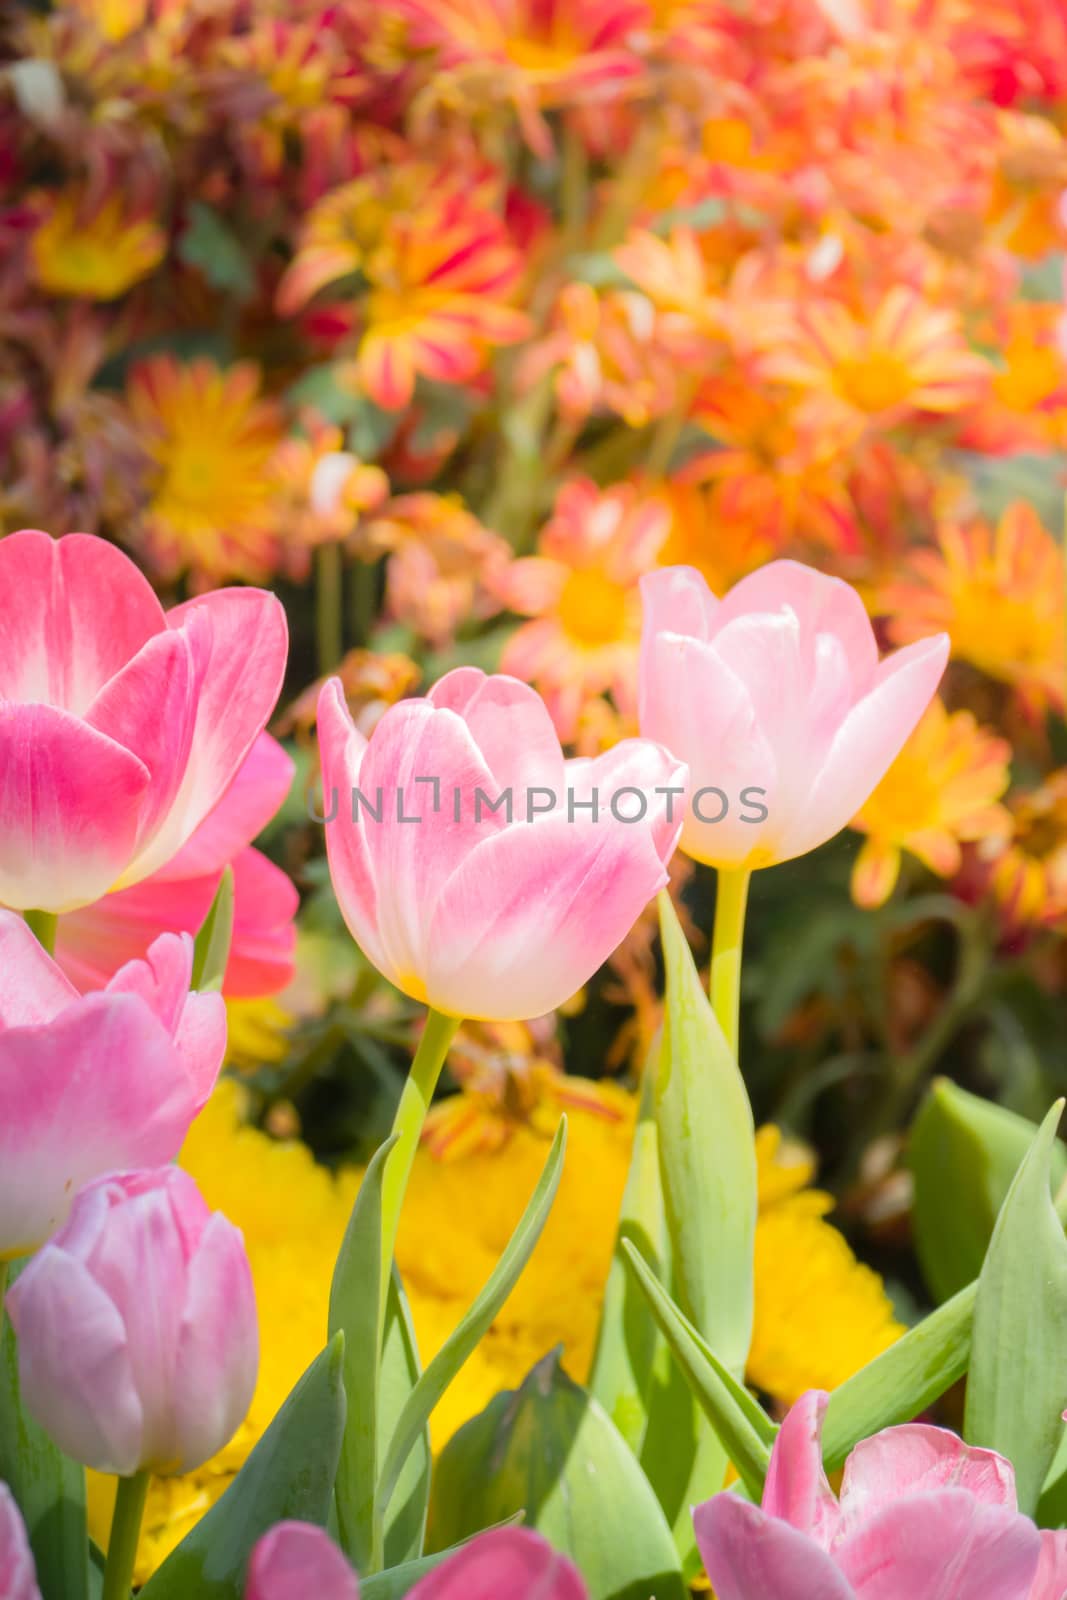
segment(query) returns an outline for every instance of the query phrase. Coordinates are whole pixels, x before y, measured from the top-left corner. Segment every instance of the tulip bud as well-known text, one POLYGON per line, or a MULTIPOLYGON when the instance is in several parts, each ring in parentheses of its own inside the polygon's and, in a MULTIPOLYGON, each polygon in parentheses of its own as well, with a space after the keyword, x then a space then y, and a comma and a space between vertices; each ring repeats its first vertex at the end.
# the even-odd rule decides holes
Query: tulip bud
POLYGON ((28 1265, 8 1295, 7 1305, 17 1336, 21 1390, 26 1408, 68 1456, 99 1471, 130 1476, 144 1469, 166 1476, 193 1470, 225 1446, 244 1418, 254 1393, 258 1363, 258 1335, 253 1284, 241 1234, 222 1214, 210 1212, 192 1179, 178 1168, 166 1167, 104 1176, 78 1192, 65 1225, 28 1265))
POLYGON ((307 1600, 310 1595, 319 1600, 359 1600, 359 1587, 355 1574, 340 1550, 320 1527, 303 1522, 287 1521, 278 1524, 259 1540, 252 1553, 244 1600, 307 1600))
POLYGON ((5 1484, 0 1481, 0 1600, 41 1600, 33 1558, 22 1519, 11 1492, 5 1484))

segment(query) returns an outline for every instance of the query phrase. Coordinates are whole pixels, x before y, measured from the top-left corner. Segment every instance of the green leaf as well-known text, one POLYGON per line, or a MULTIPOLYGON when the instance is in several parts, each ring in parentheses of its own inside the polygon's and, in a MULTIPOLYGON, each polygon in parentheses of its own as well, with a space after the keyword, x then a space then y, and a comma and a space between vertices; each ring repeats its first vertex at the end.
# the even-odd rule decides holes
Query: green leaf
POLYGON ((743 1379, 752 1333, 754 1241, 757 1209, 757 1177, 753 1119, 744 1082, 701 983, 689 947, 668 895, 660 894, 660 912, 666 974, 666 999, 663 1038, 655 1086, 661 1172, 674 1268, 684 1312, 737 1379, 743 1379))
MULTIPOLYGON (((379 1387, 378 1449, 379 1475, 386 1441, 391 1438, 422 1372, 410 1312, 395 1265, 388 1292, 379 1387)), ((414 1559, 422 1555, 430 1493, 431 1457, 428 1427, 424 1425, 403 1467, 393 1499, 384 1520, 383 1556, 387 1569, 414 1559)))
POLYGON ((65 1457, 21 1405, 16 1346, 13 1327, 0 1308, 0 1481, 8 1483, 26 1522, 43 1600, 87 1600, 89 1593, 89 1565, 84 1468, 65 1457))
POLYGON ((1050 1163, 1063 1100, 1052 1107, 1015 1178, 1002 1207, 978 1284, 964 1431, 969 1442, 997 1450, 1013 1462, 1020 1510, 1032 1515, 1063 1434, 1062 1414, 1067 1404, 1067 1240, 1050 1196, 1050 1163))
POLYGON ((195 938, 190 989, 201 991, 221 991, 228 962, 232 938, 234 909, 234 876, 232 867, 226 866, 210 908, 195 938))
POLYGON ((256 287, 255 274, 247 252, 236 234, 218 212, 201 202, 193 202, 189 211, 189 221, 178 242, 178 254, 183 262, 198 271, 212 287, 231 294, 240 300, 249 299, 256 287))
POLYGON ((485 1527, 524 1511, 525 1521, 577 1564, 592 1600, 683 1600, 686 1594, 671 1531, 654 1494, 628 1446, 598 1403, 562 1372, 556 1352, 537 1364, 519 1390, 497 1396, 484 1411, 458 1431, 437 1460, 431 1506, 431 1548, 439 1549, 458 1543, 485 1527))
MULTIPOLYGON (((360 1600, 400 1600, 413 1588, 415 1584, 463 1547, 462 1544, 393 1567, 360 1581, 360 1600)), ((494 1527, 505 1527, 522 1522, 522 1515, 509 1518, 494 1527)))
POLYGON ((307 1521, 323 1527, 327 1525, 344 1427, 345 1394, 342 1376, 345 1340, 337 1335, 302 1377, 224 1495, 182 1541, 142 1589, 141 1600, 241 1600, 248 1560, 255 1543, 274 1523, 290 1519, 307 1521))
POLYGON ((649 1304, 658 1325, 693 1392, 745 1486, 756 1500, 760 1498, 777 1428, 748 1391, 723 1364, 668 1295, 633 1245, 624 1241, 623 1248, 629 1267, 649 1304))
POLYGON ((640 1453, 648 1422, 647 1403, 651 1387, 659 1335, 647 1302, 626 1265, 621 1246, 627 1240, 638 1250, 658 1277, 665 1280, 669 1271, 669 1244, 660 1175, 658 1139, 654 1107, 655 1063, 661 1043, 657 1037, 642 1077, 642 1091, 627 1180, 622 1201, 613 1257, 606 1286, 589 1389, 611 1418, 636 1455, 640 1453))
MULTIPOLYGON (((1035 1124, 1011 1111, 970 1094, 943 1078, 932 1084, 914 1122, 910 1138, 909 1162, 914 1178, 913 1220, 917 1252, 926 1282, 937 1299, 944 1300, 978 1278, 1001 1206, 1038 1129, 1035 1124)), ((1067 1153, 1057 1140, 1052 1149, 1053 1183, 1057 1188, 1067 1174, 1067 1153)))
POLYGON ((347 1417, 336 1486, 339 1539, 343 1549, 358 1572, 367 1570, 372 1564, 375 1486, 378 1466, 378 1430, 381 1222, 382 1185, 388 1156, 396 1142, 395 1135, 382 1144, 369 1162, 359 1189, 335 1265, 330 1292, 328 1324, 330 1334, 344 1332, 344 1381, 347 1398, 347 1417))
POLYGON ((415 1385, 405 1403, 387 1449, 379 1481, 378 1498, 380 1512, 389 1506, 401 1470, 416 1440, 425 1432, 431 1413, 492 1324, 525 1267, 541 1235, 558 1190, 566 1146, 566 1118, 562 1118, 536 1188, 506 1248, 478 1296, 415 1385))

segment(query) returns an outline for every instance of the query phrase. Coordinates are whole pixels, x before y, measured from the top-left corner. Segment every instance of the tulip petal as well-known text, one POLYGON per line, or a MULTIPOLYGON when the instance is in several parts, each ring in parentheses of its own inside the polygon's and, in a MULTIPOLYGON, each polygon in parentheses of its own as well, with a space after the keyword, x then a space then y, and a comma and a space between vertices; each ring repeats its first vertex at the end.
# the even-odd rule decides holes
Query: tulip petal
POLYGON ((0 702, 0 902, 20 910, 64 911, 96 899, 113 887, 135 848, 144 796, 149 784, 149 771, 136 756, 67 712, 44 705, 10 705, 0 702))
POLYGON ((22 1393, 27 1409, 67 1455, 100 1471, 129 1476, 139 1465, 143 1411, 133 1380, 125 1330, 117 1310, 82 1262, 49 1244, 34 1258, 8 1293, 6 1305, 19 1340, 19 1365, 22 1393), (62 1390, 54 1383, 54 1372, 62 1370, 66 1377, 62 1390), (32 1309, 33 1338, 22 1336, 32 1309), (77 1394, 79 1404, 70 1404, 71 1393, 77 1394))
POLYGON ((75 534, 56 540, 41 531, 23 530, 0 540, 0 592, 11 601, 0 608, 0 700, 45 704, 81 715, 98 692, 166 624, 162 607, 147 580, 128 556, 102 539, 75 534))
POLYGON ((1063 1600, 1067 1593, 1067 1530, 1042 1530, 1041 1535, 1041 1552, 1036 1576, 1028 1600, 1063 1600))
POLYGON ((840 642, 853 682, 854 698, 858 698, 869 689, 878 666, 878 650, 872 624, 859 594, 849 583, 794 560, 784 559, 767 563, 741 579, 721 601, 716 616, 716 635, 735 619, 748 614, 771 616, 787 611, 795 617, 807 649, 813 652, 818 636, 829 636, 840 642))
POLYGON ((475 1537, 420 1580, 411 1591, 410 1600, 506 1600, 586 1600, 586 1588, 574 1564, 553 1549, 545 1539, 532 1530, 517 1528, 500 1528, 475 1537))
POLYGON ((295 770, 294 763, 282 745, 265 731, 259 735, 226 793, 178 853, 163 869, 166 879, 194 878, 218 873, 258 836, 275 815, 289 794, 295 770))
POLYGON ((5 1600, 41 1600, 32 1553, 24 1524, 11 1492, 5 1483, 0 1482, 0 1573, 4 1586, 1 1592, 5 1600))
POLYGON ((219 884, 219 875, 174 881, 167 880, 165 874, 156 875, 130 888, 113 893, 58 919, 55 948, 56 961, 81 992, 104 988, 121 967, 133 961, 144 960, 152 943, 163 932, 195 934, 209 911, 219 884))
POLYGON ((435 707, 452 710, 462 717, 500 790, 513 789, 515 816, 526 816, 524 800, 528 787, 548 787, 560 792, 563 786, 564 762, 558 734, 541 696, 527 684, 502 674, 490 676, 473 667, 461 667, 445 675, 430 691, 428 698, 435 707))
POLYGON ((643 643, 665 632, 707 643, 715 628, 720 603, 711 592, 704 577, 693 567, 675 566, 652 571, 641 578, 640 585, 643 609, 643 643))
POLYGON ((241 852, 233 862, 235 892, 233 936, 223 986, 225 996, 255 998, 274 994, 286 987, 293 977, 296 939, 295 917, 299 907, 299 894, 287 874, 256 849, 249 848, 241 852))
POLYGON ((30 1026, 48 1022, 77 998, 77 992, 54 961, 42 947, 25 921, 13 913, 0 909, 0 1029, 30 1026))
POLYGON ((834 1558, 863 1600, 946 1600, 1028 1600, 1040 1555, 1040 1535, 1029 1519, 1001 1505, 982 1504, 964 1489, 948 1489, 903 1496, 882 1507, 834 1545, 834 1558))
POLYGON ((109 981, 106 992, 138 994, 173 1039, 184 1066, 194 1114, 203 1108, 213 1089, 224 1057, 227 1035, 225 1004, 220 994, 189 992, 193 955, 193 939, 188 933, 167 933, 155 939, 144 958, 128 963, 109 981))
POLYGON ((919 1424, 892 1427, 856 1444, 846 1463, 841 1488, 842 1536, 873 1513, 902 1495, 941 1489, 965 1489, 980 1502, 1016 1510, 1015 1480, 1011 1463, 994 1451, 966 1445, 958 1436, 948 1430, 919 1424))
POLYGON ((840 1520, 840 1511, 825 1474, 821 1450, 821 1432, 829 1395, 820 1391, 808 1391, 792 1406, 782 1424, 773 1447, 761 1506, 768 1515, 785 1521, 799 1530, 810 1535, 823 1547, 829 1546, 840 1520))
POLYGON ((359 1586, 356 1576, 343 1555, 323 1529, 306 1523, 284 1522, 278 1524, 258 1541, 251 1557, 244 1600, 323 1600, 359 1600, 359 1586))
POLYGON ((199 619, 206 614, 211 627, 188 762, 178 792, 163 823, 124 878, 127 884, 152 874, 173 857, 225 795, 274 708, 284 679, 288 636, 284 609, 274 595, 255 589, 221 589, 176 608, 166 615, 171 629, 200 629, 199 619))
POLYGON ((183 1472, 193 1471, 217 1451, 219 1439, 230 1439, 243 1421, 252 1402, 258 1370, 259 1348, 255 1295, 251 1273, 240 1231, 218 1212, 208 1221, 188 1268, 173 1380, 177 1404, 176 1424, 183 1472))
POLYGON ((828 1554, 812 1539, 789 1524, 772 1517, 732 1492, 719 1493, 693 1511, 693 1519, 698 1548, 718 1600, 820 1600, 857 1600, 856 1592, 828 1554))

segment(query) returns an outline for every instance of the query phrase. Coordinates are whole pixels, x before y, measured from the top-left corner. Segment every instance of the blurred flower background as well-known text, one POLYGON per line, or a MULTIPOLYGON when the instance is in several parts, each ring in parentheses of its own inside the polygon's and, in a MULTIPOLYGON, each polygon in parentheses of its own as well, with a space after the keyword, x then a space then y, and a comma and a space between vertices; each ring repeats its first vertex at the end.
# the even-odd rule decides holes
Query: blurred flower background
MULTIPOLYGON (((230 795, 229 840, 239 838, 236 941, 227 980, 232 1077, 191 1133, 184 1164, 247 1235, 263 1317, 263 1373, 250 1420, 215 1463, 154 1489, 140 1560, 143 1574, 218 1494, 321 1341, 330 1271, 362 1163, 390 1125, 416 1012, 354 950, 329 891, 315 798, 315 684, 334 670, 365 733, 388 706, 461 662, 505 670, 537 686, 571 752, 592 757, 634 730, 641 575, 679 561, 700 569, 716 594, 773 557, 795 556, 858 586, 886 648, 948 630, 954 655, 939 698, 847 833, 807 858, 756 875, 746 955, 742 1058, 760 1124, 761 1201, 752 1382, 780 1407, 859 1368, 931 1300, 911 1247, 908 1121, 935 1073, 1032 1117, 1067 1087, 1067 756, 1063 504, 1067 442, 1067 4, 1059 0, 183 0, 68 0, 5 7, 0 20, 0 534, 25 525, 104 534, 134 556, 168 605, 233 581, 272 587, 286 603, 293 639, 289 681, 273 731, 296 766, 287 801, 250 849, 290 775, 268 751, 230 795)), ((435 1445, 557 1343, 576 1377, 588 1372, 644 1059, 658 1024, 658 950, 651 912, 566 1013, 523 1026, 466 1025, 419 1158, 399 1248, 424 1358, 435 1351, 479 1286, 529 1194, 561 1106, 573 1114, 561 1203, 516 1295, 435 1419, 435 1445), (452 1238, 441 1222, 460 1215, 474 1232, 452 1238)), ((225 856, 198 834, 176 869, 60 923, 58 951, 75 983, 203 917, 225 856)), ((688 930, 708 926, 712 875, 676 858, 671 887, 688 930)))

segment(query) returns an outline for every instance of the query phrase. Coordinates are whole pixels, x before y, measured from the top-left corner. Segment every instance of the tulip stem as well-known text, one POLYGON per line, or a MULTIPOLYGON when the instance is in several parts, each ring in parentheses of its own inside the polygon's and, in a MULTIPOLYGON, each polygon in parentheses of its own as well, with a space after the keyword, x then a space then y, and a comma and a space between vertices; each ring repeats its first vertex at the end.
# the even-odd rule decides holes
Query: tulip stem
POLYGON ((344 649, 344 577, 341 546, 334 541, 320 546, 316 554, 316 634, 319 673, 322 677, 333 671, 340 663, 344 649))
POLYGON ((379 1303, 379 1327, 383 1323, 401 1210, 423 1125, 450 1046, 458 1028, 460 1019, 437 1012, 431 1008, 411 1069, 404 1085, 391 1131, 399 1137, 388 1158, 383 1177, 381 1223, 381 1291, 379 1303))
POLYGON ((117 1493, 108 1548, 101 1600, 130 1600, 134 1567, 150 1475, 146 1470, 129 1477, 119 1477, 117 1487, 117 1493))
POLYGON ((7 1260, 0 1258, 0 1343, 3 1338, 5 1310, 5 1298, 9 1272, 9 1264, 7 1260))
POLYGON ((36 910, 27 910, 24 915, 27 924, 41 945, 49 955, 54 955, 58 917, 56 913, 36 910))
POLYGON ((710 978, 710 997, 714 1011, 734 1056, 738 1055, 741 968, 743 939, 750 875, 749 870, 720 868, 718 872, 710 978))

